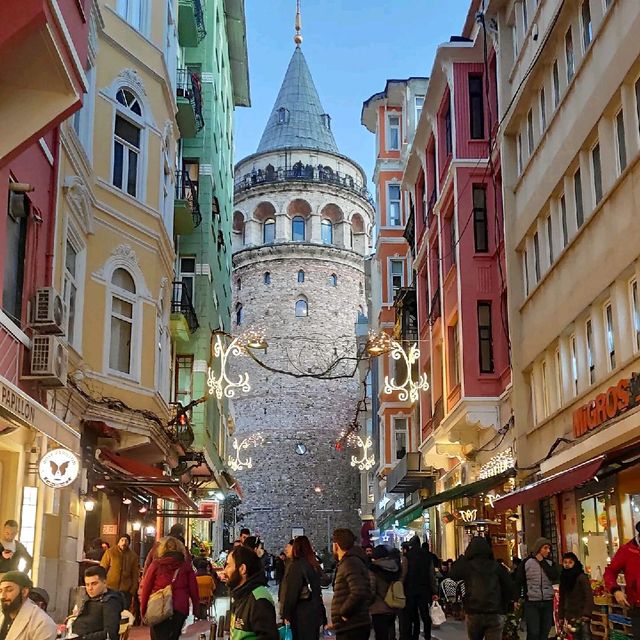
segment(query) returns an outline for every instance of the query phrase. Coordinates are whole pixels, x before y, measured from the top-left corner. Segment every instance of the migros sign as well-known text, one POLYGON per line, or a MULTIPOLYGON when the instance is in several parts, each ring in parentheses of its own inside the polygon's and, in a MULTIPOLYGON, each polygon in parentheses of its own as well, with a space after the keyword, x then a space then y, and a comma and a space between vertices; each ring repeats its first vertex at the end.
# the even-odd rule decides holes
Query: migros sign
POLYGON ((594 399, 575 410, 573 414, 573 432, 575 437, 579 437, 602 426, 606 422, 640 404, 640 374, 633 373, 630 379, 622 379, 614 386, 610 387, 607 391, 597 395, 594 399))

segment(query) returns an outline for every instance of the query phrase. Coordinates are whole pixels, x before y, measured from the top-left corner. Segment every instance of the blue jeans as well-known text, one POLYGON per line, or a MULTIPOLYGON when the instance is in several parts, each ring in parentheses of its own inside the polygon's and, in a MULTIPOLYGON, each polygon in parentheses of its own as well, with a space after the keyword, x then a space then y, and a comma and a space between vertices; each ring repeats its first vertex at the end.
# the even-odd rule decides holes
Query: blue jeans
POLYGON ((527 633, 526 640, 547 640, 551 629, 554 625, 553 612, 553 601, 550 600, 546 601, 525 601, 524 606, 524 617, 527 633))

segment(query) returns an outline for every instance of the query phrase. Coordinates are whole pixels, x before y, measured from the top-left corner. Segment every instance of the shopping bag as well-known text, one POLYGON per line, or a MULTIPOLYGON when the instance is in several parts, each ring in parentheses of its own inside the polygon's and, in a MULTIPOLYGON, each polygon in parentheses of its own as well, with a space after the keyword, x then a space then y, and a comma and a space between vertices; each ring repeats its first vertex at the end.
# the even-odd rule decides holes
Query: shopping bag
POLYGON ((292 640, 292 633, 290 624, 286 624, 278 627, 279 636, 279 640, 292 640))
POLYGON ((446 616, 438 601, 432 603, 430 610, 430 615, 432 622, 433 626, 439 626, 443 624, 446 620, 446 616))

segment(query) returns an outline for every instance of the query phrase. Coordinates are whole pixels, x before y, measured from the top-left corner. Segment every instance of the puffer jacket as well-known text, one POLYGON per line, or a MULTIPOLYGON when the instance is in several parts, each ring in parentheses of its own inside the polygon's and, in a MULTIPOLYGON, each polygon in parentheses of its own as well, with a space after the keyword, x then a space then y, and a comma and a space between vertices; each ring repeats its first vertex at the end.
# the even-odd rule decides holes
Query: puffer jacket
POLYGON ((338 633, 356 628, 371 625, 369 607, 373 600, 373 596, 367 563, 367 558, 362 548, 354 546, 346 552, 337 567, 333 588, 334 592, 331 607, 331 617, 334 628, 338 633))
POLYGON ((118 638, 121 614, 126 607, 121 593, 108 589, 105 593, 95 598, 90 598, 84 601, 76 619, 73 623, 73 631, 83 640, 105 640, 109 638, 118 638))
POLYGON ((153 561, 149 567, 143 579, 140 596, 140 608, 142 616, 145 617, 150 595, 171 584, 176 575, 172 588, 172 596, 174 610, 188 616, 189 612, 189 600, 191 600, 194 611, 198 611, 199 603, 199 591, 194 571, 190 562, 186 562, 182 553, 178 552, 170 552, 153 561))
POLYGON ((633 607, 640 607, 640 546, 635 538, 621 546, 614 556, 610 564, 606 569, 604 575, 605 585, 608 591, 612 594, 621 589, 617 583, 617 578, 619 573, 623 573, 625 577, 625 594, 629 604, 633 607))
POLYGON ((397 581, 400 577, 401 573, 399 564, 397 560, 393 558, 388 557, 372 560, 370 567, 371 588, 375 595, 375 599, 369 610, 371 615, 386 614, 392 614, 397 613, 397 609, 393 609, 386 604, 385 597, 392 582, 397 581))
POLYGON ((231 593, 230 626, 230 632, 231 640, 280 640, 276 620, 275 608, 272 597, 265 584, 265 575, 261 572, 248 579, 246 583, 233 589, 231 593))
POLYGON ((495 559, 493 552, 487 540, 481 537, 474 537, 469 544, 464 555, 453 564, 447 577, 457 581, 464 581, 465 593, 463 604, 466 614, 503 614, 507 613, 509 605, 515 598, 513 583, 506 568, 495 559))

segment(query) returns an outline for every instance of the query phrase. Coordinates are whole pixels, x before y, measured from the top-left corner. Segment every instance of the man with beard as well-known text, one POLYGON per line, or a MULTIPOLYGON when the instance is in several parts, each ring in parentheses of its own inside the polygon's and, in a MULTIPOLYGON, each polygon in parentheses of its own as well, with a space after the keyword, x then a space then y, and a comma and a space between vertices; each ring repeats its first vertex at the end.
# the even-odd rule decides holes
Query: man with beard
POLYGON ((0 574, 10 571, 20 570, 28 574, 32 565, 32 558, 22 543, 16 540, 19 526, 16 520, 7 520, 4 524, 1 538, 0 539, 0 574), (24 564, 20 566, 21 560, 24 564))
POLYGON ((106 570, 100 566, 94 566, 85 570, 84 576, 85 586, 88 597, 83 603, 77 617, 73 623, 72 628, 74 633, 84 640, 105 640, 118 638, 121 614, 124 607, 122 595, 108 588, 106 570))
POLYGON ((122 593, 127 609, 131 604, 132 596, 136 593, 139 580, 139 563, 138 556, 130 549, 131 539, 127 533, 120 536, 116 546, 109 549, 104 553, 100 563, 107 571, 107 586, 111 589, 122 593))
POLYGON ((231 635, 231 640, 278 640, 279 636, 273 599, 265 584, 265 577, 260 560, 255 553, 246 547, 240 546, 232 550, 228 557, 225 572, 231 596, 231 619, 230 623, 231 635))
POLYGON ((33 585, 27 574, 16 571, 11 571, 4 574, 0 582, 1 613, 0 618, 0 640, 55 640, 57 633, 57 628, 53 619, 29 598, 29 592, 33 585))

